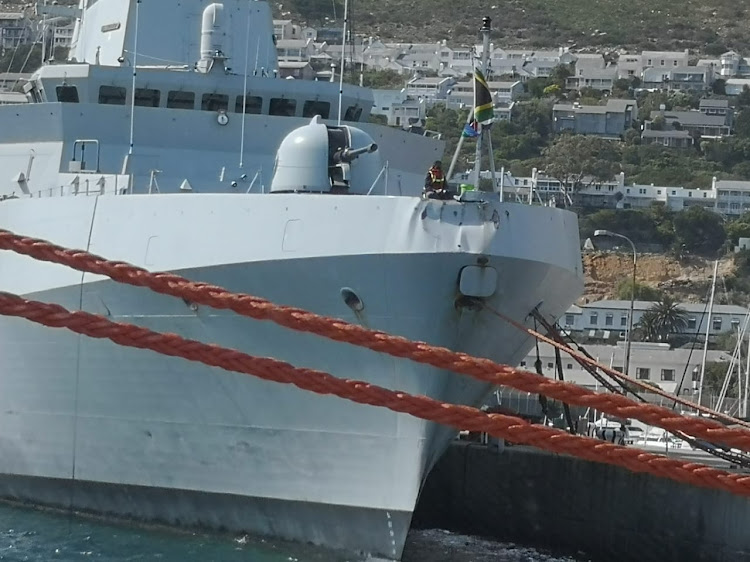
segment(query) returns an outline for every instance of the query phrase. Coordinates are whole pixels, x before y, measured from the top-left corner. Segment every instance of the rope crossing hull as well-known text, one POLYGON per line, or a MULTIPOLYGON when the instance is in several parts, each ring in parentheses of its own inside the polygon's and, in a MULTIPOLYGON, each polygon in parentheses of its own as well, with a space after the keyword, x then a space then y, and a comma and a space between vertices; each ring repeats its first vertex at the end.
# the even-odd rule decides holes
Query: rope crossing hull
MULTIPOLYGON (((135 517, 251 531, 399 558, 419 490, 427 473, 455 433, 454 429, 385 409, 368 407, 143 350, 133 349, 12 318, 0 317, 0 350, 3 391, 0 396, 0 475, 0 494, 44 503, 135 517)), ((517 363, 530 349, 532 339, 490 313, 456 306, 456 274, 478 255, 460 252, 415 252, 278 259, 187 268, 179 272, 185 277, 253 294, 365 326, 508 363, 517 363), (366 305, 363 311, 349 310, 339 294, 343 286, 354 287, 366 305)), ((36 291, 28 297, 98 314, 108 318, 295 364, 442 401, 474 405, 480 403, 492 386, 428 366, 216 310, 87 274, 83 283, 36 291)), ((550 314, 561 314, 581 287, 576 272, 542 262, 498 255, 489 258, 498 271, 513 271, 513 278, 488 303, 519 321, 543 299, 550 314)), ((102 254, 117 255, 116 248, 104 248, 96 238, 92 245, 102 254)), ((41 270, 50 266, 22 258, 41 270)))

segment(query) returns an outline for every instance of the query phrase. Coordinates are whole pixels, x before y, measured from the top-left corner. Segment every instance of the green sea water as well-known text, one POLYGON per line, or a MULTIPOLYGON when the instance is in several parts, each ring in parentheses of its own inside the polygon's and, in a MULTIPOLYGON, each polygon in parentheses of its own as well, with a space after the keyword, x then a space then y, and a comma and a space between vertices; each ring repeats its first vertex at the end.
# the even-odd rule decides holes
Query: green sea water
MULTIPOLYGON (((65 513, 44 511, 10 505, 0 504, 0 561, 57 562, 137 562, 344 562, 353 558, 314 547, 245 536, 217 535, 183 532, 169 528, 159 528, 109 522, 65 513)), ((576 559, 556 556, 525 547, 498 543, 437 530, 413 531, 409 536, 404 554, 403 562, 585 562, 585 558, 576 559)))

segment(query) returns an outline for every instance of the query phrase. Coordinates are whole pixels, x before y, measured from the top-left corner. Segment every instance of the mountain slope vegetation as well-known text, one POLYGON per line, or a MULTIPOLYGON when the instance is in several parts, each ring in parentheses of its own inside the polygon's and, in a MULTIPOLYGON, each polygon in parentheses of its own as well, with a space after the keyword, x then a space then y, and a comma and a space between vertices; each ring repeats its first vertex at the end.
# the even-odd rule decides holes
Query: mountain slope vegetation
MULTIPOLYGON (((651 50, 679 50, 688 49, 709 54, 718 54, 730 49, 750 52, 750 4, 732 0, 571 0, 398 0, 350 0, 354 33, 376 36, 389 41, 419 42, 447 40, 454 45, 475 43, 482 15, 493 17, 493 40, 498 45, 504 46, 625 48, 651 50)), ((343 14, 343 0, 289 0, 277 6, 277 11, 315 25, 335 23, 325 17, 332 18, 335 10, 339 25, 343 14)))

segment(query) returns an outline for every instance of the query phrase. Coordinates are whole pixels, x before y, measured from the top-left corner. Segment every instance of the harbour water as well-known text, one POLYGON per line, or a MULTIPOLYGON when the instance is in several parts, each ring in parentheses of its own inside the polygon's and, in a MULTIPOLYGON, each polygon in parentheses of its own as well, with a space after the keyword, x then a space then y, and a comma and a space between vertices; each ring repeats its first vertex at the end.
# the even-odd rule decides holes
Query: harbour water
MULTIPOLYGON (((157 561, 163 562, 335 562, 348 560, 312 547, 247 537, 208 535, 109 522, 73 515, 0 504, 0 560, 16 562, 76 562, 90 560, 105 562, 157 561)), ((423 530, 410 533, 404 556, 405 562, 586 562, 586 558, 571 558, 543 553, 533 549, 498 543, 437 530, 423 530)))

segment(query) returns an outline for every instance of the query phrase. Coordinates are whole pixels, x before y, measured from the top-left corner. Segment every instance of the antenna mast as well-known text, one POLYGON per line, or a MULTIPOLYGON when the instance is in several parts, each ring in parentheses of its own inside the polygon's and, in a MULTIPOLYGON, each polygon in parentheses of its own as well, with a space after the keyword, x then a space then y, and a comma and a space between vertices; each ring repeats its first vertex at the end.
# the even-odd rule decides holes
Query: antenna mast
MULTIPOLYGON (((248 4, 247 28, 246 33, 245 65, 244 72, 243 99, 243 111, 241 125, 241 137, 240 156, 239 167, 244 168, 244 149, 245 139, 246 115, 248 88, 247 90, 249 57, 250 32, 251 28, 251 11, 250 4, 248 4)), ((256 68, 257 66, 257 49, 256 51, 256 68)))
POLYGON ((345 57, 346 41, 348 18, 348 14, 349 0, 345 0, 344 9, 343 35, 342 40, 341 59, 339 83, 339 87, 338 120, 337 125, 341 126, 343 95, 343 87, 345 64, 345 57))
POLYGON ((135 20, 134 43, 134 47, 132 57, 132 77, 131 100, 130 131, 130 138, 128 155, 132 155, 134 148, 134 121, 135 99, 135 92, 137 72, 138 37, 139 19, 139 7, 142 0, 136 0, 135 20))

